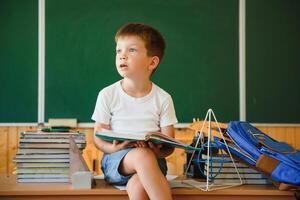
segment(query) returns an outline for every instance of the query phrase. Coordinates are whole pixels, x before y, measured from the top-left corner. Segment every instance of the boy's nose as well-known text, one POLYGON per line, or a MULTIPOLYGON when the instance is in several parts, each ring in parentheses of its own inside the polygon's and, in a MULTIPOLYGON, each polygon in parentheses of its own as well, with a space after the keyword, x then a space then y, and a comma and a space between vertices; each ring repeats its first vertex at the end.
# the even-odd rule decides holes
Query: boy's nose
POLYGON ((127 58, 127 57, 125 53, 121 53, 119 58, 121 59, 119 60, 123 60, 127 58))

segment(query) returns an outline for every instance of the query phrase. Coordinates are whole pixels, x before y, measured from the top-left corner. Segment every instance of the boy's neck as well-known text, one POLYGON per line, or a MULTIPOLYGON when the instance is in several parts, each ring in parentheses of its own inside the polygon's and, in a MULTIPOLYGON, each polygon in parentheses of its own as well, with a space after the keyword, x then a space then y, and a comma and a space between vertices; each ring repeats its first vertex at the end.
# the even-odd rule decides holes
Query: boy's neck
POLYGON ((136 98, 140 98, 145 96, 150 93, 150 92, 152 88, 152 83, 149 79, 141 80, 136 81, 131 79, 125 78, 124 78, 121 83, 122 87, 123 90, 129 95, 136 98))

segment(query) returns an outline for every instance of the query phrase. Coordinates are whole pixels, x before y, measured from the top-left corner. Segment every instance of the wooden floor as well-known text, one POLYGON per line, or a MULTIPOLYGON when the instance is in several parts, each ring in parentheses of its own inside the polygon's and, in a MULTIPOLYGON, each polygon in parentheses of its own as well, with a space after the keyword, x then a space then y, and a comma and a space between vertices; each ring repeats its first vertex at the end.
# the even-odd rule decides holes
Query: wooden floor
MULTIPOLYGON (((85 190, 76 190, 72 189, 70 184, 64 183, 20 183, 16 183, 15 176, 5 177, 7 176, 0 176, 0 199, 11 200, 18 200, 22 199, 31 200, 35 200, 39 199, 46 200, 88 200, 100 199, 111 200, 109 199, 121 200, 128 199, 126 192, 118 190, 107 184, 102 180, 97 180, 96 185, 92 190, 83 189, 85 190)), ((248 186, 244 185, 231 188, 207 192, 195 189, 182 188, 172 189, 173 198, 180 200, 200 199, 207 200, 211 199, 228 200, 246 200, 250 199, 261 200, 280 200, 278 199, 291 200, 295 198, 293 192, 285 191, 280 191, 271 186, 248 186)))

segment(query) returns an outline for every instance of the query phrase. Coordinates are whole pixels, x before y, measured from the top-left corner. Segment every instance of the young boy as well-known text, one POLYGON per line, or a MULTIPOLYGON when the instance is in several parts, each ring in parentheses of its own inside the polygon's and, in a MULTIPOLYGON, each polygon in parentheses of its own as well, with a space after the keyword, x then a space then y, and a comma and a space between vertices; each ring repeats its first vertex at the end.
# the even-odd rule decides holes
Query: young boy
MULTIPOLYGON (((106 129, 110 129, 115 132, 124 132, 137 134, 151 132, 160 132, 169 136, 174 137, 174 130, 173 126, 177 121, 171 96, 166 92, 150 81, 150 77, 158 66, 162 59, 165 47, 165 43, 161 34, 156 29, 144 24, 132 23, 126 25, 117 31, 115 38, 116 44, 116 65, 118 73, 124 78, 100 91, 92 118, 95 122, 94 132, 106 129)), ((167 167, 165 157, 169 155, 173 152, 173 148, 143 142, 131 143, 127 141, 123 142, 114 141, 112 144, 94 136, 94 141, 97 148, 104 152, 101 164, 105 179, 109 183, 113 184, 126 185, 128 194, 130 199, 172 199, 170 189, 165 176, 167 172, 167 167)))

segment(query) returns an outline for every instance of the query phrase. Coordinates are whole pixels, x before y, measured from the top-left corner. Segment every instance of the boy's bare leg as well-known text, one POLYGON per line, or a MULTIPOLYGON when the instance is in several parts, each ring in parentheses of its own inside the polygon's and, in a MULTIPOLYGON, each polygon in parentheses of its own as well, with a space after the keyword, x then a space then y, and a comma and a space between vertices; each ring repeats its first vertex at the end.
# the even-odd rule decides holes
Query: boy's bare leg
POLYGON ((138 178, 148 195, 151 200, 158 199, 168 200, 172 199, 171 192, 169 185, 166 179, 162 173, 157 163, 157 159, 151 149, 147 148, 136 148, 127 153, 127 154, 124 158, 120 166, 120 170, 122 174, 126 175, 127 174, 137 173, 138 178))
POLYGON ((148 194, 146 192, 142 184, 141 183, 137 174, 134 174, 130 179, 127 184, 127 192, 130 200, 149 200, 148 194))

